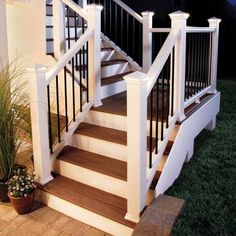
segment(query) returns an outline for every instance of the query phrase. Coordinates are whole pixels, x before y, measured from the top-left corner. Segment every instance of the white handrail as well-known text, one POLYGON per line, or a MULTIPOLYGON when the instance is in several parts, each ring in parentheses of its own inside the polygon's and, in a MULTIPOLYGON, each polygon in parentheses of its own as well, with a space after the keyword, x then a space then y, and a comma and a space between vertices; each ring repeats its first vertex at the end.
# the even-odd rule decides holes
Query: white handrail
POLYGON ((163 33, 167 32, 167 33, 171 31, 171 28, 150 28, 149 31, 150 33, 154 33, 161 32, 159 33, 163 32, 163 33))
POLYGON ((143 17, 138 14, 132 9, 124 3, 122 1, 118 0, 112 0, 127 12, 131 15, 137 20, 141 23, 143 23, 143 17))
POLYGON ((60 0, 68 6, 74 11, 82 17, 87 20, 88 16, 88 15, 87 11, 82 8, 77 4, 74 2, 70 0, 60 0))
POLYGON ((148 96, 151 91, 156 82, 156 81, 160 74, 176 42, 181 33, 180 30, 181 29, 172 29, 166 40, 152 65, 147 74, 147 75, 149 79, 147 86, 148 96))
POLYGON ((189 33, 206 33, 215 32, 215 28, 211 27, 189 27, 189 25, 186 29, 186 32, 189 33))
POLYGON ((52 68, 51 70, 47 72, 46 77, 46 83, 49 84, 55 77, 55 76, 59 74, 59 73, 68 63, 75 55, 84 45, 88 40, 89 38, 93 36, 95 30, 87 29, 83 35, 76 41, 72 48, 67 51, 59 60, 57 63, 56 67, 52 68))

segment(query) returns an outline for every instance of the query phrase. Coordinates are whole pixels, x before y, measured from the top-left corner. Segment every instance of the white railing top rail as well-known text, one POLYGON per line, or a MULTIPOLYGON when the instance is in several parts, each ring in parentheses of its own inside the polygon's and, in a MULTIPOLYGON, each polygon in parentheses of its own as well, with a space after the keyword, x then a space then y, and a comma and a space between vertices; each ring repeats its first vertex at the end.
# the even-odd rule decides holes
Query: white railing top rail
POLYGON ((86 10, 82 8, 77 4, 71 0, 61 0, 62 2, 68 6, 75 12, 85 19, 87 20, 88 16, 88 14, 86 10))
POLYGON ((148 92, 148 96, 151 91, 156 82, 156 81, 160 74, 168 58, 171 53, 173 48, 176 43, 177 40, 181 33, 181 30, 179 29, 172 29, 167 38, 161 49, 149 70, 147 74, 147 75, 149 79, 147 87, 148 92))
POLYGON ((59 73, 69 62, 78 52, 84 45, 89 39, 89 38, 93 36, 95 30, 87 29, 83 35, 76 41, 72 48, 71 48, 62 56, 61 57, 57 63, 57 65, 47 72, 46 77, 46 83, 49 84, 55 77, 55 76, 59 74, 59 73))
POLYGON ((213 27, 192 27, 188 26, 187 28, 186 26, 186 32, 189 33, 206 33, 215 32, 216 29, 213 27))
POLYGON ((141 23, 143 23, 143 17, 141 16, 128 6, 123 2, 119 0, 113 0, 113 1, 126 11, 128 13, 134 17, 135 19, 141 23))
POLYGON ((149 31, 151 33, 165 33, 166 32, 167 33, 171 31, 171 28, 150 28, 149 31))

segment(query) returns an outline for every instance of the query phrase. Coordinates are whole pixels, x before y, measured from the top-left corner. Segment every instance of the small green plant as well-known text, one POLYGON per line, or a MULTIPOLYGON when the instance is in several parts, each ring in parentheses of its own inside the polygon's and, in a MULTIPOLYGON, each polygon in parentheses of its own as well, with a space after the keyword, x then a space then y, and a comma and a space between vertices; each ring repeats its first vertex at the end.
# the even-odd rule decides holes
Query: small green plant
POLYGON ((13 175, 9 181, 8 182, 8 191, 10 196, 13 197, 17 198, 22 197, 26 197, 33 193, 36 187, 35 180, 35 175, 29 173, 26 167, 22 166, 16 166, 13 170, 13 175))
POLYGON ((21 64, 19 64, 17 60, 2 67, 0 65, 0 181, 8 180, 12 176, 12 172, 19 149, 23 141, 31 139, 30 122, 29 105, 29 101, 26 90, 27 88, 27 83, 23 82, 25 74, 25 72, 21 64))

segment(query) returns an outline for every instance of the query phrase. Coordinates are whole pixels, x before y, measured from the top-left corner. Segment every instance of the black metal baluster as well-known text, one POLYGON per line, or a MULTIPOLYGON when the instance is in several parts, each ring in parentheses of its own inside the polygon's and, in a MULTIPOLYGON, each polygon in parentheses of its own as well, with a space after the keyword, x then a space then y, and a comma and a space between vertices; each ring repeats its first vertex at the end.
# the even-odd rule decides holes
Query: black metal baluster
MULTIPOLYGON (((85 78, 85 72, 86 68, 85 59, 85 49, 84 44, 82 49, 83 63, 83 78, 85 78)), ((84 27, 85 23, 84 18, 82 18, 82 34, 84 34, 85 30, 85 25, 84 27)))
POLYGON ((149 167, 151 170, 152 166, 152 148, 153 150, 152 146, 153 142, 152 144, 153 130, 153 89, 151 90, 150 99, 150 128, 149 143, 149 167))
POLYGON ((110 0, 110 13, 109 11, 110 15, 110 21, 109 19, 110 25, 110 37, 112 37, 112 0, 110 0))
POLYGON ((123 8, 119 8, 121 9, 121 14, 120 12, 121 16, 121 25, 120 29, 121 41, 121 45, 120 43, 122 49, 124 45, 123 31, 124 31, 123 23, 124 25, 123 20, 123 8))
POLYGON ((48 124, 49 140, 49 147, 51 155, 53 153, 52 140, 52 130, 51 115, 51 110, 50 95, 50 85, 48 85, 47 87, 47 91, 48 107, 48 124))
POLYGON ((175 56, 175 47, 173 47, 171 56, 172 58, 171 57, 172 63, 172 72, 171 79, 172 77, 171 82, 171 116, 175 115, 174 114, 174 89, 175 89, 174 85, 175 87, 174 82, 174 74, 175 66, 174 68, 175 56))
POLYGON ((71 39, 70 34, 70 19, 69 8, 67 5, 67 31, 68 33, 67 38, 68 44, 68 48, 69 50, 71 45, 70 42, 71 39))
POLYGON ((133 30, 131 31, 133 31, 132 42, 133 46, 132 44, 133 47, 132 52, 133 52, 132 56, 133 54, 133 59, 135 59, 135 18, 133 18, 133 22, 131 23, 133 23, 132 28, 133 26, 133 30))
POLYGON ((159 116, 158 118, 159 114, 159 87, 158 80, 157 78, 156 87, 156 127, 154 128, 156 128, 155 132, 156 130, 155 137, 155 143, 156 147, 155 150, 155 154, 159 153, 158 152, 158 145, 159 137, 158 133, 159 127, 159 116))
POLYGON ((211 70, 212 56, 212 33, 210 33, 209 44, 209 53, 208 57, 209 55, 208 70, 208 84, 211 85, 211 76, 212 72, 211 70))
POLYGON ((115 22, 114 28, 115 26, 115 38, 114 36, 115 40, 115 43, 117 43, 118 37, 118 14, 117 9, 117 5, 115 2, 115 20, 114 24, 115 22))
POLYGON ((105 35, 107 32, 107 14, 106 16, 107 11, 107 7, 106 0, 104 0, 103 3, 103 28, 105 35))
POLYGON ((73 120, 75 123, 75 71, 74 58, 72 58, 72 99, 73 115, 73 120))
POLYGON ((60 113, 59 98, 58 83, 58 74, 56 77, 56 100, 57 106, 56 104, 57 110, 57 123, 58 139, 59 144, 61 141, 60 126, 60 113))
POLYGON ((129 33, 129 15, 127 12, 126 16, 127 15, 126 21, 127 20, 126 22, 127 26, 126 42, 127 48, 127 52, 129 55, 129 36, 130 38, 129 33))
POLYGON ((169 112, 170 108, 169 110, 170 106, 169 108, 170 104, 169 105, 170 101, 170 62, 171 64, 170 55, 167 61, 167 100, 166 104, 167 102, 166 119, 166 128, 170 127, 169 126, 169 112))
POLYGON ((83 67, 82 60, 82 50, 80 50, 79 53, 79 59, 80 63, 79 68, 79 72, 80 80, 79 78, 80 88, 80 112, 82 112, 82 104, 83 106, 82 101, 82 65, 83 67))
POLYGON ((87 87, 86 92, 87 104, 89 101, 89 65, 88 61, 89 63, 88 56, 89 58, 89 53, 88 42, 86 43, 87 53, 87 58, 86 59, 87 63, 87 67, 86 80, 86 85, 87 87))
POLYGON ((164 137, 164 116, 165 118, 164 114, 165 110, 164 97, 165 97, 164 94, 164 76, 163 69, 161 73, 162 81, 162 93, 161 91, 162 95, 161 108, 162 117, 161 115, 161 141, 163 141, 164 137))
MULTIPOLYGON (((77 15, 75 11, 74 15, 74 19, 75 29, 74 27, 75 31, 74 34, 75 32, 75 42, 76 42, 78 38, 77 37, 77 15)), ((78 56, 76 53, 75 59, 76 69, 78 65, 78 56)))
POLYGON ((67 71, 65 66, 64 69, 64 88, 65 104, 65 111, 66 127, 66 132, 68 132, 68 111, 67 96, 67 71))

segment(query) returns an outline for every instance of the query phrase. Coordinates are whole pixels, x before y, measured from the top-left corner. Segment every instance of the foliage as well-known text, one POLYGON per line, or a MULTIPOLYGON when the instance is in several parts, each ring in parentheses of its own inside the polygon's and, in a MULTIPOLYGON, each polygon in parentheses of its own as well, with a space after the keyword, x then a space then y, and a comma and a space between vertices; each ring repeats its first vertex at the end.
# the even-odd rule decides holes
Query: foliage
POLYGON ((12 169, 15 163, 16 156, 19 149, 23 141, 31 139, 30 125, 30 121, 29 110, 29 100, 26 92, 27 84, 23 80, 25 72, 21 64, 16 60, 12 62, 3 67, 0 67, 0 180, 9 179, 12 174, 12 169))
POLYGON ((22 166, 16 166, 13 170, 13 174, 12 178, 8 181, 8 189, 9 195, 16 198, 21 197, 25 197, 29 195, 33 192, 36 187, 35 180, 35 175, 29 173, 26 167, 22 166))
POLYGON ((217 118, 217 124, 216 129, 212 132, 204 130, 197 138, 195 144, 195 152, 190 162, 184 168, 179 178, 166 194, 168 194, 185 200, 186 204, 180 217, 177 221, 174 230, 173 235, 201 235, 205 236, 220 235, 235 235, 236 231, 236 143, 236 81, 223 80, 218 82, 218 90, 222 92, 221 107, 221 111, 217 118))

